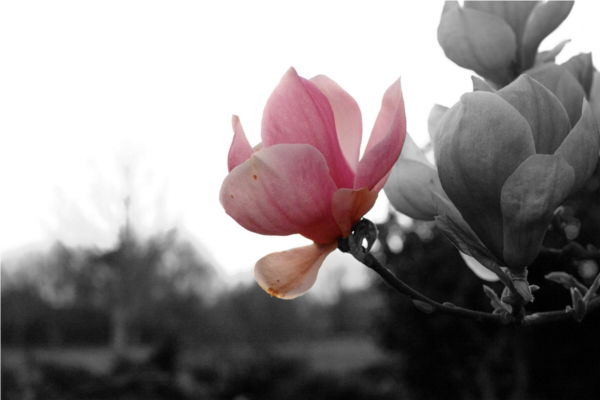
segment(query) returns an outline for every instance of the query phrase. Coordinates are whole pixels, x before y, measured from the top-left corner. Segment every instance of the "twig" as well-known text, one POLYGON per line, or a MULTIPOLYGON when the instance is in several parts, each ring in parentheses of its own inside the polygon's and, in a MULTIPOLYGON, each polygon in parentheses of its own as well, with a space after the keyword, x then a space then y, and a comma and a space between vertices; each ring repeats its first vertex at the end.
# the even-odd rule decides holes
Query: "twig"
POLYGON ((514 318, 509 315, 494 314, 465 308, 449 303, 439 303, 413 288, 400 279, 388 269, 382 266, 376 258, 371 253, 366 253, 361 261, 367 266, 383 278, 385 282, 397 291, 405 295, 414 300, 418 300, 428 304, 438 311, 445 313, 482 321, 488 321, 499 324, 505 324, 513 322, 514 318))
MULTIPOLYGON (((450 303, 440 303, 432 299, 411 287, 396 276, 388 269, 382 266, 376 258, 368 252, 361 261, 383 278, 385 282, 397 291, 413 299, 424 302, 432 306, 436 310, 448 314, 460 316, 479 321, 487 321, 502 325, 513 324, 528 326, 532 326, 552 322, 564 321, 573 319, 574 309, 568 309, 534 313, 526 315, 521 319, 515 317, 511 315, 494 314, 460 307, 450 303)), ((590 301, 587 307, 586 315, 600 307, 600 295, 590 301)))
POLYGON ((600 260, 600 250, 596 249, 588 249, 576 242, 569 242, 568 244, 559 249, 555 248, 541 248, 540 254, 552 255, 560 257, 579 259, 589 259, 600 260))
MULTIPOLYGON (((534 313, 525 316, 522 322, 522 325, 527 326, 539 325, 544 323, 564 321, 572 319, 575 312, 576 311, 570 308, 569 309, 534 313)), ((590 301, 587 307, 586 315, 595 310, 600 308, 600 297, 596 297, 590 301)))

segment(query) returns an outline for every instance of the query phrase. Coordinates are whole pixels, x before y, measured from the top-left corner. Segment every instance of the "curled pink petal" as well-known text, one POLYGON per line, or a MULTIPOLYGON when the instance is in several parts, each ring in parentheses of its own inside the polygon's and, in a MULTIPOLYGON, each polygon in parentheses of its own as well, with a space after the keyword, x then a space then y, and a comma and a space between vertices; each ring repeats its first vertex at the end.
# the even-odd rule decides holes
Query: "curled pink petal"
POLYGON ((359 162, 353 188, 381 189, 387 176, 400 154, 406 135, 406 121, 403 98, 399 79, 389 87, 384 96, 381 109, 376 121, 363 158, 359 162))
POLYGON ((361 138, 362 134, 362 119, 359 107, 355 100, 335 82, 329 78, 323 75, 319 75, 312 78, 311 80, 321 91, 328 99, 333 111, 338 139, 343 153, 352 169, 356 170, 359 158, 361 138))
POLYGON ((265 147, 283 143, 303 143, 312 145, 322 153, 329 167, 331 176, 338 187, 352 187, 354 174, 341 150, 336 131, 334 115, 330 104, 326 96, 319 90, 315 84, 298 76, 294 69, 290 68, 270 97, 264 111, 262 125, 262 139, 265 147))
POLYGON ((331 243, 341 234, 331 212, 331 198, 337 188, 331 177, 325 160, 321 153, 312 146, 305 144, 280 144, 265 148, 253 154, 251 158, 232 170, 223 183, 220 194, 220 200, 227 213, 246 229, 262 234, 275 235, 286 235, 299 233, 318 243, 331 243))
POLYGON ((245 161, 252 155, 253 151, 246 137, 238 116, 234 115, 232 118, 232 125, 234 133, 233 140, 228 155, 228 167, 229 171, 245 161))
POLYGON ((347 189, 339 189, 333 194, 332 203, 332 208, 333 216, 340 228, 342 237, 346 237, 350 234, 352 226, 367 212, 373 207, 378 195, 378 191, 371 191, 364 188, 359 190, 347 189))
POLYGON ((313 244, 311 245, 280 252, 270 254, 260 259, 255 266, 255 277, 257 282, 261 288, 271 295, 283 299, 293 299, 303 294, 313 286, 316 280, 319 269, 327 255, 336 248, 336 244, 322 245, 313 244))

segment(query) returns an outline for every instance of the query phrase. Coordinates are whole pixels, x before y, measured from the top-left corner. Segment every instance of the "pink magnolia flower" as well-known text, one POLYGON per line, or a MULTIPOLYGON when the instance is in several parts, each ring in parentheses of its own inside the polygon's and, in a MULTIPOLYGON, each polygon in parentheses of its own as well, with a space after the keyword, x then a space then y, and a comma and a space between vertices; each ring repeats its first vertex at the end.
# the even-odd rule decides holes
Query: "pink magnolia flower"
POLYGON ((336 248, 338 238, 349 236, 352 227, 373 205, 401 151, 406 133, 406 127, 403 98, 399 79, 385 92, 381 108, 363 157, 359 160, 362 126, 360 110, 354 99, 333 81, 321 75, 308 80, 298 76, 294 69, 290 67, 270 97, 264 111, 262 123, 262 145, 251 148, 237 116, 232 121, 234 136, 228 157, 229 174, 223 183, 220 194, 220 200, 227 213, 241 225, 250 231, 267 235, 288 235, 298 233, 314 241, 312 245, 270 254, 259 260, 255 267, 255 277, 260 286, 271 295, 281 298, 290 299, 305 293, 315 282, 319 268, 326 256, 336 248))

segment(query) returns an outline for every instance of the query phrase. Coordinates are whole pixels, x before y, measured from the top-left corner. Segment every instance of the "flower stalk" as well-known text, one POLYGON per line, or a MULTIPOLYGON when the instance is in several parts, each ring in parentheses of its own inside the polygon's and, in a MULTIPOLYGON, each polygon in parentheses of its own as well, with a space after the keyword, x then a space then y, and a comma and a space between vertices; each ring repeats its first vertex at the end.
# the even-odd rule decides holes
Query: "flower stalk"
MULTIPOLYGON (((431 298, 409 285, 387 268, 382 265, 370 251, 370 249, 376 238, 376 229, 374 223, 362 218, 358 223, 354 225, 351 234, 347 237, 338 239, 338 250, 352 254, 356 259, 375 272, 391 287, 399 293, 409 298, 418 309, 428 314, 439 312, 473 320, 501 325, 512 325, 531 326, 572 319, 580 323, 584 316, 596 309, 600 308, 600 298, 595 291, 588 290, 582 301, 585 301, 585 308, 582 314, 580 307, 577 311, 574 307, 568 306, 563 310, 559 310, 527 314, 522 300, 512 305, 512 312, 487 312, 461 307, 449 302, 439 302, 431 298), (362 246, 365 240, 368 246, 362 246)), ((594 281, 600 283, 600 274, 594 281)), ((511 297, 515 297, 515 293, 511 293, 511 297)), ((592 286, 597 289, 598 284, 592 286)))

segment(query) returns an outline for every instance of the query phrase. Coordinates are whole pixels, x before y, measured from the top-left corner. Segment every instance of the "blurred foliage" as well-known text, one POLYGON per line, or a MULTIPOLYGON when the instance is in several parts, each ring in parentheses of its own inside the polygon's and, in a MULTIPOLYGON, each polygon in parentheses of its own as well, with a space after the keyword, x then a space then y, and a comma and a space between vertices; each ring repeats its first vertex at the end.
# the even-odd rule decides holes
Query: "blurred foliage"
POLYGON ((45 251, 2 260, 2 399, 44 398, 48 399, 196 399, 345 398, 352 393, 356 399, 395 398, 396 384, 362 371, 363 367, 378 362, 380 356, 369 339, 371 314, 382 305, 379 295, 370 289, 350 292, 340 291, 336 299, 324 303, 308 296, 294 301, 284 301, 271 298, 255 284, 226 287, 196 247, 173 230, 142 239, 124 228, 112 249, 72 248, 58 242, 45 251), (122 343, 115 349, 115 332, 119 326, 122 343), (119 320, 114 314, 124 310, 126 318, 119 320), (342 378, 347 372, 356 375, 351 379, 342 378), (318 370, 325 363, 330 371, 318 370), (358 338, 347 342, 339 338, 358 338), (314 397, 317 389, 323 397, 314 397))
POLYGON ((182 328, 188 321, 187 316, 198 312, 214 287, 216 274, 212 266, 205 261, 190 243, 177 238, 175 232, 157 235, 144 241, 124 232, 114 249, 106 251, 86 248, 70 248, 58 242, 48 250, 13 259, 4 259, 2 266, 2 343, 15 345, 40 344, 58 345, 89 344, 101 344, 114 339, 116 328, 126 330, 124 345, 136 335, 147 336, 149 332, 159 337, 172 330, 182 328), (126 319, 121 321, 115 319, 115 314, 125 311, 126 319))
POLYGON ((2 260, 2 344, 8 346, 47 346, 104 345, 114 340, 115 309, 126 308, 128 317, 126 324, 127 345, 151 344, 175 333, 188 344, 241 342, 264 343, 283 342, 299 337, 306 339, 328 337, 341 334, 365 334, 370 328, 369 315, 380 306, 380 298, 369 290, 348 292, 341 290, 336 301, 324 303, 307 296, 295 301, 274 300, 254 284, 225 289, 211 265, 207 263, 190 243, 177 238, 176 232, 149 238, 144 242, 130 245, 138 255, 131 256, 130 263, 123 263, 119 257, 125 252, 122 240, 116 249, 102 252, 88 249, 69 248, 58 242, 46 251, 14 260, 2 260))

